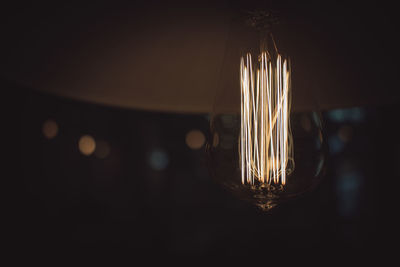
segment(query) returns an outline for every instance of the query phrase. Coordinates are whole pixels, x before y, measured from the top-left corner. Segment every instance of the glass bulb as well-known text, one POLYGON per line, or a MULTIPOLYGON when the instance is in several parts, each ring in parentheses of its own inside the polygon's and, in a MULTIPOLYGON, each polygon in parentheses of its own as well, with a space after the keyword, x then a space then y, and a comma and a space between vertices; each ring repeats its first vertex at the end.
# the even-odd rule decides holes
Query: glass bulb
POLYGON ((216 96, 210 122, 210 134, 207 146, 211 174, 221 184, 240 198, 248 201, 267 211, 284 201, 294 198, 314 188, 320 182, 325 159, 325 149, 320 112, 312 99, 312 94, 308 93, 308 106, 296 105, 296 98, 292 98, 292 71, 289 57, 279 51, 271 32, 271 14, 259 12, 233 21, 227 49, 221 74, 221 84, 216 96))

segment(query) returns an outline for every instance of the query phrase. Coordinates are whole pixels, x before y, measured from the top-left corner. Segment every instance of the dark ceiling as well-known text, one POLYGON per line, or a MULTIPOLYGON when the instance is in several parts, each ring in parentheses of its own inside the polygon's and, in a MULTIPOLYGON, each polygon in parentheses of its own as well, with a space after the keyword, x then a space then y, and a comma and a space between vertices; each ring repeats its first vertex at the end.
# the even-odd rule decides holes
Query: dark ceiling
POLYGON ((151 110, 183 112, 208 112, 212 110, 214 96, 223 83, 236 85, 236 58, 231 59, 224 56, 231 46, 235 45, 235 37, 232 33, 231 21, 242 12, 247 10, 272 9, 278 12, 281 23, 273 30, 280 49, 291 56, 293 64, 293 89, 295 109, 308 109, 312 98, 324 109, 347 106, 389 103, 398 99, 396 87, 395 62, 397 57, 395 37, 396 33, 395 19, 396 9, 387 1, 371 1, 362 3, 347 1, 342 3, 313 1, 171 1, 160 3, 156 1, 131 1, 122 3, 114 1, 98 1, 94 4, 62 2, 39 2, 11 3, 3 7, 1 29, 2 35, 0 73, 3 78, 21 85, 58 95, 110 105, 151 110), (235 70, 233 76, 221 77, 221 70, 228 65, 235 70))

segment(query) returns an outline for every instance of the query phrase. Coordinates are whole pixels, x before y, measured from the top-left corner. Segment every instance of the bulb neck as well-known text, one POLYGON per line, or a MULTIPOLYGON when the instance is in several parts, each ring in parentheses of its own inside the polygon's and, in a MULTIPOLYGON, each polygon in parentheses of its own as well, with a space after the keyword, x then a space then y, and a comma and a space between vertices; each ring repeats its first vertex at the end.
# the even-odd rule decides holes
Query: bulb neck
POLYGON ((251 30, 257 32, 259 41, 259 45, 260 53, 261 54, 265 52, 272 57, 274 57, 278 54, 278 50, 273 36, 272 31, 274 27, 279 21, 275 11, 269 10, 257 10, 251 11, 246 12, 246 17, 245 22, 247 26, 251 28, 251 30))
POLYGON ((260 38, 259 36, 260 41, 260 45, 259 43, 260 49, 260 54, 264 53, 264 52, 268 54, 270 57, 275 58, 279 53, 278 49, 273 36, 271 32, 260 32, 260 38))

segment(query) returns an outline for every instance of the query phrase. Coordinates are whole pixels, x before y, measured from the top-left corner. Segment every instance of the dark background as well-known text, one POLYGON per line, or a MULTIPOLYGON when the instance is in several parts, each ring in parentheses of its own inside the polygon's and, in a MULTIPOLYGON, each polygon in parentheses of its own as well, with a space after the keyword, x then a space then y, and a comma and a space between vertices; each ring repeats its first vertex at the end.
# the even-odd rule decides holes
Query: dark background
POLYGON ((323 112, 327 141, 330 149, 325 179, 316 190, 296 200, 286 203, 269 214, 264 213, 249 204, 236 199, 212 180, 208 174, 204 149, 192 150, 184 142, 188 130, 197 129, 207 134, 209 121, 206 115, 188 115, 146 112, 114 108, 63 99, 8 85, 2 88, 14 89, 16 104, 11 112, 19 115, 17 133, 18 168, 12 177, 14 181, 7 204, 12 213, 11 245, 19 253, 32 253, 37 256, 55 253, 66 253, 71 256, 78 252, 85 254, 95 253, 97 258, 116 252, 135 257, 157 255, 168 258, 190 257, 212 259, 216 257, 227 261, 242 259, 260 260, 264 257, 292 253, 314 258, 324 255, 339 258, 351 256, 361 261, 374 257, 384 257, 391 246, 393 218, 397 210, 390 208, 396 201, 386 202, 399 175, 399 144, 396 140, 398 131, 395 127, 397 106, 359 107, 323 112), (96 139, 106 140, 112 149, 105 159, 82 155, 78 149, 78 140, 84 134, 90 134, 96 139), (58 135, 52 139, 44 138, 41 125, 50 117, 59 125, 58 135), (347 138, 341 138, 340 134, 343 125, 347 128, 347 138), (155 150, 162 154, 153 164, 152 157, 155 150))
MULTIPOLYGON (((208 135, 208 114, 181 114, 149 112, 104 106, 62 98, 38 92, 33 88, 27 88, 1 79, 2 99, 11 126, 4 125, 3 131, 11 134, 13 139, 5 139, 5 143, 12 146, 11 158, 14 164, 7 164, 13 171, 3 177, 6 181, 4 218, 7 222, 5 244, 14 260, 47 259, 57 255, 56 262, 62 262, 78 255, 88 256, 95 261, 116 253, 134 263, 144 258, 150 261, 191 257, 188 266, 200 259, 206 259, 211 266, 215 258, 229 263, 241 260, 257 261, 266 264, 270 261, 296 261, 298 257, 323 264, 335 259, 345 263, 349 257, 365 264, 372 258, 382 261, 395 254, 397 243, 393 243, 396 226, 394 219, 398 212, 396 185, 399 176, 398 106, 396 52, 395 10, 383 2, 368 4, 349 3, 349 9, 342 11, 342 6, 331 1, 327 6, 311 3, 300 9, 316 18, 325 19, 326 35, 337 33, 345 41, 332 56, 342 60, 346 50, 354 52, 365 61, 358 62, 357 75, 363 79, 351 96, 380 92, 379 82, 385 77, 383 85, 393 96, 384 103, 372 103, 344 109, 322 110, 329 152, 325 179, 316 190, 296 200, 286 203, 269 214, 264 213, 249 204, 236 199, 212 180, 208 174, 204 149, 192 150, 184 142, 188 130, 197 129, 208 135), (112 149, 105 159, 82 155, 78 148, 79 138, 85 134, 107 141, 112 149), (56 121, 60 130, 54 139, 46 139, 42 132, 43 123, 50 118, 56 121), (356 11, 357 16, 348 15, 346 23, 335 24, 339 14, 346 14, 356 11), (318 16, 321 9, 330 11, 331 17, 318 16), (345 140, 339 136, 344 126, 349 133, 345 140), (373 65, 377 72, 371 70, 373 65)), ((233 7, 240 2, 232 2, 233 7)))

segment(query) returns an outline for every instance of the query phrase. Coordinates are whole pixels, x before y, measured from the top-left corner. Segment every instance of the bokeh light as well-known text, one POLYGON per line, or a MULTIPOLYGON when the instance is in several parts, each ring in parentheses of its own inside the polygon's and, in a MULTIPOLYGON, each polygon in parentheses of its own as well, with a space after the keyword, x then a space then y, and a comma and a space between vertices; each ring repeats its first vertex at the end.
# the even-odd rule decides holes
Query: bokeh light
POLYGON ((363 177, 357 170, 354 169, 350 170, 344 170, 340 171, 337 181, 336 187, 336 191, 338 199, 338 210, 340 214, 345 217, 349 217, 356 214, 355 213, 359 210, 359 206, 361 202, 361 198, 363 179, 363 177))
POLYGON ((42 131, 44 136, 49 139, 52 139, 57 136, 58 132, 58 125, 54 120, 48 119, 43 124, 42 131))
POLYGON ((328 140, 329 150, 331 154, 337 154, 343 150, 344 148, 344 144, 342 140, 340 139, 338 135, 331 135, 328 140))
POLYGON ((97 158, 102 159, 106 158, 110 153, 110 145, 104 140, 97 140, 96 144, 96 148, 95 149, 94 154, 97 158))
POLYGON ((88 156, 92 154, 95 150, 96 146, 96 143, 93 137, 89 135, 83 135, 80 139, 78 144, 80 152, 84 155, 88 156))
POLYGON ((160 149, 154 149, 150 154, 149 159, 148 157, 148 162, 151 168, 158 171, 163 170, 168 166, 169 162, 169 158, 167 154, 164 150, 160 149))
POLYGON ((205 137, 203 133, 199 130, 190 130, 186 135, 186 143, 188 146, 190 148, 194 150, 200 149, 204 144, 205 142, 205 137))
POLYGON ((330 120, 340 123, 345 122, 360 122, 364 121, 365 117, 365 110, 361 108, 357 107, 353 108, 343 109, 338 109, 330 111, 327 113, 330 120))

